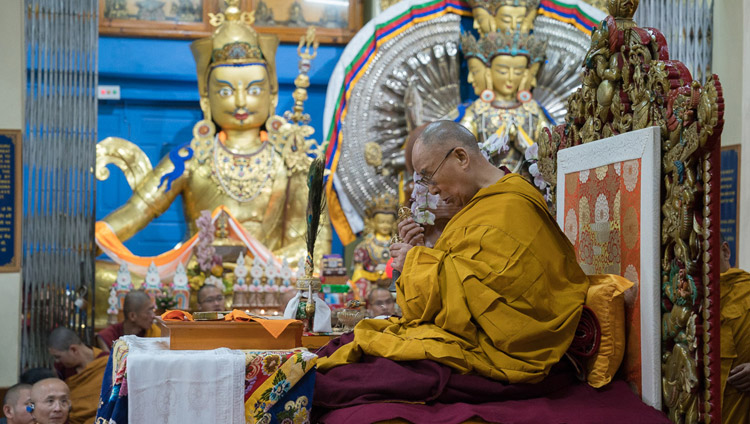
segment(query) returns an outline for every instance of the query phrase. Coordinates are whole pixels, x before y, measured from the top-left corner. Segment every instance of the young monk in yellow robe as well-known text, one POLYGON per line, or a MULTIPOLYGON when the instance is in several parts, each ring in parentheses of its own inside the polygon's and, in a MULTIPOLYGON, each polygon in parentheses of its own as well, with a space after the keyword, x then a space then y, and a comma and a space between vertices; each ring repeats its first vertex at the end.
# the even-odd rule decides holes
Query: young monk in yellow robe
POLYGON ((354 340, 317 363, 320 370, 358 361, 362 353, 402 361, 429 359, 466 373, 474 373, 499 381, 512 383, 541 381, 562 357, 573 339, 589 284, 588 279, 578 265, 572 245, 556 224, 539 192, 520 176, 497 169, 481 155, 474 136, 462 126, 450 121, 439 121, 429 125, 415 143, 412 158, 414 169, 422 175, 421 183, 447 203, 463 207, 446 226, 433 249, 424 247, 422 229, 410 219, 400 222, 399 230, 404 242, 391 245, 394 268, 403 271, 397 283, 397 301, 403 312, 402 318, 363 321, 354 329, 354 340))
POLYGON ((56 367, 70 390, 70 400, 72 408, 68 418, 70 424, 89 424, 94 423, 98 406, 102 383, 109 356, 100 349, 90 347, 84 344, 75 332, 65 327, 57 327, 50 335, 48 339, 48 351, 55 359, 56 367))
POLYGON ((722 240, 720 260, 720 295, 721 325, 720 331, 721 343, 720 353, 721 357, 722 418, 722 423, 741 424, 750 423, 750 273, 743 270, 731 267, 730 262, 731 252, 728 244, 722 240))

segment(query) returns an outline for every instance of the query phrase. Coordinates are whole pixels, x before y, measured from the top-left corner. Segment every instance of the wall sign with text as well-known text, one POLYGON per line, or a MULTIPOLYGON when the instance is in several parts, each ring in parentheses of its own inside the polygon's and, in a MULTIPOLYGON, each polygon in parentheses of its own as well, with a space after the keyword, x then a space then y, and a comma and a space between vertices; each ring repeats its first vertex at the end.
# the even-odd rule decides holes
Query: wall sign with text
POLYGON ((738 255, 739 244, 737 240, 739 228, 739 213, 740 177, 740 162, 741 154, 740 145, 722 146, 721 153, 720 208, 720 232, 729 245, 731 250, 730 265, 737 266, 736 259, 738 255))
POLYGON ((22 210, 22 189, 21 132, 20 130, 0 130, 0 272, 16 272, 20 270, 22 253, 21 236, 22 210))

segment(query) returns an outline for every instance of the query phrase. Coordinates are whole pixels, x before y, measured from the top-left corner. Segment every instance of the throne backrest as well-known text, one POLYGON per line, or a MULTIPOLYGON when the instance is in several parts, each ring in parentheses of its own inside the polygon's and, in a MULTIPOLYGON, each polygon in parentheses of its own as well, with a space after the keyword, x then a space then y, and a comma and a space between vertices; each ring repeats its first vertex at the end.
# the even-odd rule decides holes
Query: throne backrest
MULTIPOLYGON (((650 258, 658 258, 659 272, 649 281, 639 274, 639 300, 658 301, 654 316, 643 322, 645 309, 641 309, 641 327, 661 333, 659 363, 654 365, 650 356, 643 356, 645 342, 641 344, 641 387, 645 398, 654 378, 645 379, 647 366, 661 370, 661 390, 650 395, 661 397, 670 419, 676 422, 720 422, 719 263, 719 154, 724 108, 722 88, 716 75, 709 76, 703 84, 694 80, 683 62, 671 60, 665 38, 657 29, 637 27, 630 16, 607 16, 593 32, 591 46, 583 63, 582 86, 569 99, 565 124, 544 131, 539 142, 538 168, 551 187, 552 196, 567 196, 566 175, 559 169, 558 154, 574 146, 592 144, 615 135, 628 134, 651 127, 659 128, 658 178, 654 182, 660 189, 658 224, 647 228, 643 223, 643 210, 640 216, 640 236, 655 234, 660 238, 659 252, 653 251, 650 258), (644 291, 660 289, 660 296, 644 291)), ((595 236, 602 239, 606 225, 593 220, 595 230, 603 230, 595 236)), ((606 157, 615 155, 618 146, 614 145, 610 151, 601 154, 606 157)), ((627 231, 620 222, 621 241, 627 231)), ((601 164, 588 168, 595 174, 601 164)), ((568 225, 567 218, 560 217, 563 227, 568 225)), ((615 6, 626 0, 609 0, 615 6)), ((640 339, 653 336, 642 332, 640 339)), ((580 252, 585 253, 587 248, 585 241, 580 252)), ((606 244, 614 250, 622 246, 606 244)))

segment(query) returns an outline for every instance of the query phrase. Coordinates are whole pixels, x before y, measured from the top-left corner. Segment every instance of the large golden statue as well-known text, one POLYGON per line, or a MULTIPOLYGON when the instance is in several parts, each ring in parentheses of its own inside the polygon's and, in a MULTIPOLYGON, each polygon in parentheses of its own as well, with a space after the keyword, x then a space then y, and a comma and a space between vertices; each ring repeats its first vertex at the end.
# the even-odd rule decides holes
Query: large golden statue
POLYGON ((491 156, 497 157, 494 163, 499 166, 504 165, 515 172, 519 171, 524 158, 524 152, 539 138, 542 129, 550 125, 550 121, 541 105, 533 99, 529 90, 539 63, 543 62, 544 44, 535 40, 533 36, 516 31, 514 32, 493 32, 483 36, 477 41, 470 35, 465 35, 462 40, 462 48, 469 61, 470 71, 469 77, 476 91, 482 90, 479 97, 467 110, 461 121, 477 138, 484 150, 491 156), (484 73, 484 84, 481 78, 484 73), (483 73, 481 64, 485 66, 483 73))
MULTIPOLYGON (((306 253, 304 236, 306 227, 307 172, 316 142, 304 138, 312 134, 312 128, 305 124, 310 117, 301 113, 301 104, 305 97, 295 91, 295 114, 288 114, 289 121, 273 114, 278 98, 275 55, 278 44, 278 37, 254 32, 252 13, 239 11, 238 0, 228 0, 226 12, 211 16, 211 23, 217 28, 211 37, 192 42, 191 49, 196 62, 201 108, 205 117, 194 126, 192 140, 174 150, 151 170, 148 160, 136 146, 122 139, 106 139, 97 150, 97 172, 107 163, 116 163, 125 173, 134 192, 127 202, 102 220, 107 226, 97 226, 97 239, 100 227, 111 231, 121 240, 127 240, 168 208, 181 193, 185 217, 191 235, 197 232, 195 222, 203 210, 212 211, 219 206, 225 206, 243 227, 278 258, 296 264, 306 253), (123 163, 123 155, 138 160, 123 163)), ((97 291, 107 292, 114 277, 97 263, 97 291)), ((316 251, 320 256, 330 251, 330 228, 323 224, 316 251)), ((300 41, 300 71, 305 74, 309 66, 311 43, 307 42, 305 53, 300 41)))

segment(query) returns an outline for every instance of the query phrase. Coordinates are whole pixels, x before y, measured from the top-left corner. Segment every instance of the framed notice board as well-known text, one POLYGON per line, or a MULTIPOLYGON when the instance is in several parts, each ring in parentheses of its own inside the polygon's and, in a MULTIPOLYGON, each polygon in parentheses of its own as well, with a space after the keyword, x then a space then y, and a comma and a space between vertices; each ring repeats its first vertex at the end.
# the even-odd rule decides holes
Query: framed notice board
POLYGON ((22 204, 22 186, 21 130, 0 130, 0 272, 20 272, 22 251, 21 234, 22 204))
POLYGON ((725 241, 729 244, 731 252, 730 263, 732 266, 736 266, 736 259, 738 255, 739 244, 737 239, 739 235, 739 213, 740 175, 741 145, 722 146, 721 151, 720 206, 720 231, 725 241))

